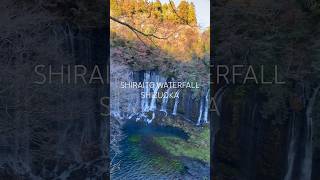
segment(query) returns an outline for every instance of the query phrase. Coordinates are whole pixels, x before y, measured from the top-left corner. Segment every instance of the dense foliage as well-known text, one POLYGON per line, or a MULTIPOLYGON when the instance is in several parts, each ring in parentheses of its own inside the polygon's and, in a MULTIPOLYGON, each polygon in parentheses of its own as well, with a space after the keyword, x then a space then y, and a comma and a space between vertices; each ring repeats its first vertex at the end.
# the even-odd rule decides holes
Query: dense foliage
POLYGON ((161 22, 162 21, 170 21, 176 23, 183 23, 192 25, 196 25, 197 23, 195 8, 194 4, 186 1, 181 1, 177 8, 174 2, 172 1, 169 3, 162 3, 158 0, 153 2, 151 2, 144 0, 111 0, 110 4, 111 6, 111 16, 119 17, 122 16, 130 17, 132 18, 145 15, 152 18, 156 19, 161 22))
POLYGON ((175 5, 174 2, 166 3, 162 3, 158 1, 151 2, 142 0, 135 0, 131 1, 127 0, 111 0, 111 16, 120 22, 111 21, 111 36, 110 40, 111 46, 111 52, 110 56, 116 61, 121 64, 129 65, 132 69, 137 71, 142 70, 158 70, 167 77, 171 77, 177 80, 194 82, 196 81, 202 85, 207 85, 209 81, 209 64, 210 42, 210 29, 203 30, 197 26, 196 14, 194 4, 186 1, 181 1, 179 5, 175 5), (122 22, 126 24, 118 23, 122 22))
POLYGON ((113 35, 121 37, 125 39, 133 41, 138 40, 145 45, 160 49, 181 61, 189 61, 193 56, 202 57, 209 53, 210 45, 210 36, 209 29, 203 32, 198 28, 195 12, 195 8, 193 4, 183 0, 177 7, 173 2, 160 4, 160 1, 150 2, 141 0, 137 1, 121 0, 111 0, 111 16, 131 26, 132 27, 128 27, 113 21, 111 21, 111 31, 113 35), (135 32, 132 28, 138 29, 141 33, 135 32))

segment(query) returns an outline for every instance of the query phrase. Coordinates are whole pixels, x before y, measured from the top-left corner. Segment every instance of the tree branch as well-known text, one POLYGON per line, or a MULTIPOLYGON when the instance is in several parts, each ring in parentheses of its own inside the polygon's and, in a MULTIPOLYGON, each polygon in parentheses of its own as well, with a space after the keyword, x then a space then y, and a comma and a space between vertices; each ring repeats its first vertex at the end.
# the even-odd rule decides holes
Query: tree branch
POLYGON ((123 22, 111 16, 110 15, 110 19, 114 21, 127 27, 133 31, 133 32, 138 33, 144 36, 148 37, 152 37, 154 38, 164 40, 162 39, 167 39, 173 35, 174 34, 183 29, 184 28, 181 28, 176 31, 165 37, 160 37, 154 34, 151 34, 145 33, 140 30, 139 30, 136 28, 125 22, 123 22))

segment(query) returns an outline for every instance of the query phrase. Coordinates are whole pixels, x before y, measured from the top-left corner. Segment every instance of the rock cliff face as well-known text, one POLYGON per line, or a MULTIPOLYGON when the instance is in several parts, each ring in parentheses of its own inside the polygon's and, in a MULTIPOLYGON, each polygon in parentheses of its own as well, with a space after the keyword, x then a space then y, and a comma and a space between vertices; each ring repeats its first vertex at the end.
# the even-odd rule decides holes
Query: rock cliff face
MULTIPOLYGON (((85 78, 89 77, 93 65, 99 64, 102 71, 107 63, 106 39, 107 29, 105 25, 75 21, 75 14, 68 16, 60 13, 60 9, 75 12, 78 7, 73 3, 53 3, 48 6, 38 1, 16 1, 1 2, 0 9, 1 17, 9 18, 1 26, 1 35, 0 45, 5 45, 3 40, 13 42, 1 47, 1 67, 7 67, 5 71, 1 71, 1 89, 8 87, 8 91, 1 92, 1 106, 5 105, 9 107, 7 111, 0 109, 1 135, 0 140, 1 144, 0 151, 1 158, 0 165, 0 179, 52 179, 56 178, 67 179, 80 179, 87 177, 98 179, 106 178, 107 168, 108 127, 107 118, 100 115, 104 110, 100 103, 100 98, 108 95, 107 84, 95 83, 88 85, 82 82, 77 83, 73 82, 67 83, 66 78, 68 73, 66 66, 62 73, 65 73, 63 84, 58 76, 52 77, 52 83, 49 83, 49 65, 54 72, 60 72, 63 65, 68 65, 72 67, 77 64, 81 64, 89 68, 85 78), (39 81, 39 77, 33 69, 38 65, 45 65, 42 72, 47 80, 41 85, 33 82, 39 81), (11 54, 4 60, 2 59, 4 54, 11 54)), ((92 15, 93 11, 92 7, 85 12, 92 15)), ((86 18, 78 17, 78 19, 87 20, 86 18)), ((103 74, 104 80, 108 77, 103 74)))
POLYGON ((208 114, 209 106, 209 97, 208 93, 209 91, 207 87, 201 87, 196 91, 200 91, 200 93, 196 94, 191 89, 185 88, 181 89, 175 88, 147 88, 149 87, 141 88, 125 88, 121 87, 121 83, 138 82, 136 83, 151 82, 158 83, 171 82, 175 82, 175 81, 160 74, 157 70, 151 71, 133 71, 129 66, 118 63, 111 57, 112 66, 111 73, 111 114, 120 117, 121 119, 136 118, 146 118, 151 122, 152 117, 146 117, 140 113, 166 114, 167 115, 182 115, 186 120, 193 121, 194 123, 199 125, 208 123, 208 117, 204 114, 208 114), (151 95, 146 98, 142 97, 147 94, 151 95), (165 93, 170 95, 165 99, 165 93))
POLYGON ((272 125, 272 120, 267 120, 262 118, 260 113, 261 109, 261 104, 257 103, 254 96, 241 99, 236 104, 234 103, 235 97, 229 95, 225 95, 222 101, 221 116, 219 119, 220 123, 219 129, 215 137, 214 152, 213 156, 214 160, 213 168, 215 173, 214 177, 218 179, 277 179, 282 176, 283 170, 286 160, 286 146, 282 146, 286 143, 286 133, 280 133, 282 132, 286 132, 286 127, 281 125, 272 125))
MULTIPOLYGON (((306 109, 299 112, 288 112, 289 115, 284 124, 276 124, 273 117, 267 119, 262 116, 262 106, 257 99, 257 95, 243 97, 237 102, 236 97, 232 96, 232 90, 229 90, 223 98, 220 119, 211 121, 215 124, 220 124, 215 134, 215 141, 212 147, 213 165, 214 179, 273 179, 289 179, 298 180, 305 176, 303 168, 306 168, 304 162, 306 158, 308 140, 306 138, 308 134, 306 118, 306 109)), ((318 154, 319 152, 316 146, 313 151, 312 168, 308 169, 312 174, 312 179, 316 179, 317 173, 316 169, 319 165, 318 154)), ((313 143, 317 144, 318 139, 314 138, 313 143)), ((313 130, 317 130, 317 127, 313 127, 313 130)), ((280 113, 275 116, 281 116, 280 113)))
POLYGON ((314 9, 307 5, 307 1, 236 1, 229 1, 216 1, 212 4, 212 20, 216 28, 214 32, 216 38, 215 63, 232 65, 237 64, 263 65, 278 64, 281 70, 279 75, 286 81, 285 85, 238 84, 234 85, 227 85, 227 91, 223 97, 220 118, 211 119, 214 123, 219 125, 212 140, 212 171, 214 179, 223 180, 235 179, 246 180, 264 179, 268 180, 289 179, 298 180, 302 179, 313 180, 317 179, 319 166, 319 132, 319 115, 318 110, 319 94, 313 98, 319 85, 317 71, 318 54, 316 53, 320 37, 313 32, 319 32, 319 18, 314 9))

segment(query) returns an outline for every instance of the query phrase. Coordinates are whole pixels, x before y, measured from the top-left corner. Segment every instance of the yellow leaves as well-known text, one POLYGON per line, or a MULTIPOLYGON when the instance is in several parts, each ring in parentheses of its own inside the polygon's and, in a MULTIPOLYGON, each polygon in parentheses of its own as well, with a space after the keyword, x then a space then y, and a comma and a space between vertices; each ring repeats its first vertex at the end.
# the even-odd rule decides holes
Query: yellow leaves
POLYGON ((128 24, 141 32, 140 34, 125 26, 114 23, 111 24, 111 31, 117 33, 117 36, 130 41, 139 41, 146 45, 146 46, 156 48, 181 61, 187 61, 191 60, 193 56, 203 57, 209 51, 210 45, 210 36, 208 32, 202 33, 198 27, 189 25, 196 24, 196 18, 194 4, 182 0, 177 9, 174 3, 170 4, 163 3, 162 5, 160 1, 152 1, 152 2, 141 0, 111 0, 111 10, 117 12, 122 15, 118 19, 128 24), (157 38, 147 35, 154 35, 158 37, 166 37, 164 38, 157 38))

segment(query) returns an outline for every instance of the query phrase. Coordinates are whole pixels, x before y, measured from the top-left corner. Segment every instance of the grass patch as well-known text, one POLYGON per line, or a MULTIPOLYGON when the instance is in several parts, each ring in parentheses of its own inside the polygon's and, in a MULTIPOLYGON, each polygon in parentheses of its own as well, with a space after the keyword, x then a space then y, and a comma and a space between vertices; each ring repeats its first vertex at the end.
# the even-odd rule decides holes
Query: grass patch
POLYGON ((190 138, 187 141, 176 137, 156 137, 154 138, 155 142, 162 146, 165 149, 170 153, 175 156, 184 156, 204 161, 205 162, 209 162, 210 160, 210 131, 208 127, 204 127, 206 128, 199 130, 199 132, 194 131, 190 134, 190 138))

